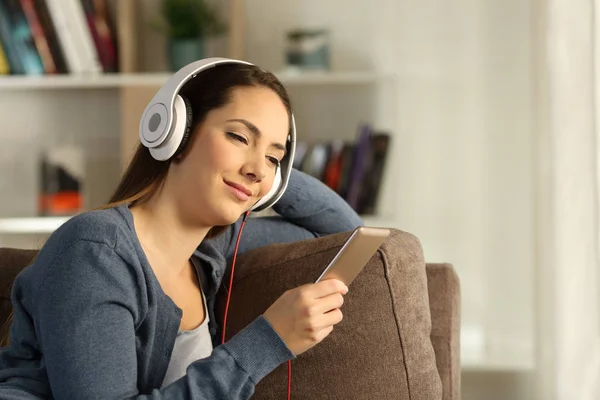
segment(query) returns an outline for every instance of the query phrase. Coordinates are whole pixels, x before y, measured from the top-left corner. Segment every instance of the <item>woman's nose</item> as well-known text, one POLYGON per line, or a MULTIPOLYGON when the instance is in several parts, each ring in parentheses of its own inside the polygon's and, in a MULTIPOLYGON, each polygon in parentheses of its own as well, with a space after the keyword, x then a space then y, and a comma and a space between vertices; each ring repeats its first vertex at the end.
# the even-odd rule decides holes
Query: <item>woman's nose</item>
POLYGON ((263 162, 255 160, 250 160, 244 164, 242 172, 249 180, 261 182, 265 178, 266 174, 266 167, 263 162))

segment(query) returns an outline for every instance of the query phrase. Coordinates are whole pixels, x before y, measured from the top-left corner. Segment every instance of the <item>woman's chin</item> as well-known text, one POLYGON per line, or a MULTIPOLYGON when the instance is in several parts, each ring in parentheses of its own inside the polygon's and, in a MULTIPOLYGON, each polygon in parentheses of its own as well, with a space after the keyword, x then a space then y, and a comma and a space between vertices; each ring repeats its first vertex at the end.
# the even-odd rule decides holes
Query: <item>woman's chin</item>
POLYGON ((226 209, 223 207, 218 214, 218 218, 215 214, 215 219, 218 223, 215 225, 230 225, 234 223, 243 215, 246 210, 242 208, 234 207, 230 207, 226 209))

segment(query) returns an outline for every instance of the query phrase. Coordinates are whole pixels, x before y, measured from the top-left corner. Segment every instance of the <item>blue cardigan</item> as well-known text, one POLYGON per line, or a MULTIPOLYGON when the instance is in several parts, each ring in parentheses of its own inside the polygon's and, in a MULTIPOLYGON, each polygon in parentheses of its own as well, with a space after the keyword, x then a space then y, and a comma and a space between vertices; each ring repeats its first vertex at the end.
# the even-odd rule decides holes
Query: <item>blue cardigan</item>
MULTIPOLYGON (((0 349, 0 399, 190 399, 250 399, 257 383, 279 365, 295 357, 262 315, 224 344, 218 345, 219 331, 214 314, 215 297, 234 247, 241 219, 218 237, 204 241, 194 254, 203 266, 205 292, 212 323, 210 329, 215 347, 210 357, 191 363, 185 376, 159 391, 169 362, 182 315, 181 309, 163 292, 135 234, 132 215, 127 205, 110 209, 88 212, 72 218, 52 234, 33 263, 19 274, 12 289, 14 319, 10 331, 11 346, 0 349)), ((240 245, 239 253, 270 244, 295 241, 351 230, 363 223, 357 214, 336 194, 316 179, 294 169, 285 194, 273 208, 281 216, 248 219, 240 245)))

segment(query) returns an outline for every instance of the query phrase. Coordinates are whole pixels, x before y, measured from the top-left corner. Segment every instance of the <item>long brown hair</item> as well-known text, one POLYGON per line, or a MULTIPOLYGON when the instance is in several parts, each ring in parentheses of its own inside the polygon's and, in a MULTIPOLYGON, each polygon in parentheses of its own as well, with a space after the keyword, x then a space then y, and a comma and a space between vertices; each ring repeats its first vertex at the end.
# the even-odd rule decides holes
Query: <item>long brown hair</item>
MULTIPOLYGON (((187 99, 192 109, 192 133, 186 146, 181 153, 181 157, 185 157, 186 151, 193 139, 198 127, 204 120, 209 111, 225 106, 231 100, 232 90, 239 87, 267 87, 279 95, 291 118, 292 113, 290 100, 286 90, 278 79, 274 75, 255 66, 242 64, 224 64, 202 72, 183 86, 179 93, 187 99)), ((167 161, 158 161, 153 158, 146 147, 139 143, 134 155, 108 203, 99 209, 105 209, 124 204, 134 205, 143 203, 153 196, 164 184, 172 159, 167 161)), ((12 311, 9 320, 0 333, 0 347, 9 344, 8 328, 11 324, 12 316, 12 311)), ((225 231, 228 226, 219 226, 211 228, 206 238, 213 237, 225 231)))

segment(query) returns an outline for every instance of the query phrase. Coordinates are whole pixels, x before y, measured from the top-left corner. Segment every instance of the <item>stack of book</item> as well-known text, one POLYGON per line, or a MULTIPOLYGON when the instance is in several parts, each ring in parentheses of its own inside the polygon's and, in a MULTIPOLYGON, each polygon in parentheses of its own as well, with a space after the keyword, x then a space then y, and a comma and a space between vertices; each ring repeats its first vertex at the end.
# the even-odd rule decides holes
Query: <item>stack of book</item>
POLYGON ((344 198, 357 213, 364 215, 376 214, 377 202, 381 187, 386 159, 390 143, 390 134, 386 132, 376 131, 370 124, 364 123, 359 126, 357 137, 355 141, 334 140, 309 144, 301 141, 297 142, 294 167, 322 181, 344 198))
POLYGON ((0 0, 0 74, 40 75, 45 74, 97 74, 107 72, 118 72, 119 67, 118 60, 117 39, 114 26, 110 18, 106 0, 0 0))
POLYGON ((40 216, 60 216, 76 214, 84 210, 84 199, 85 155, 82 149, 76 146, 62 145, 47 149, 43 154, 40 165, 40 187, 38 203, 38 212, 40 216))

